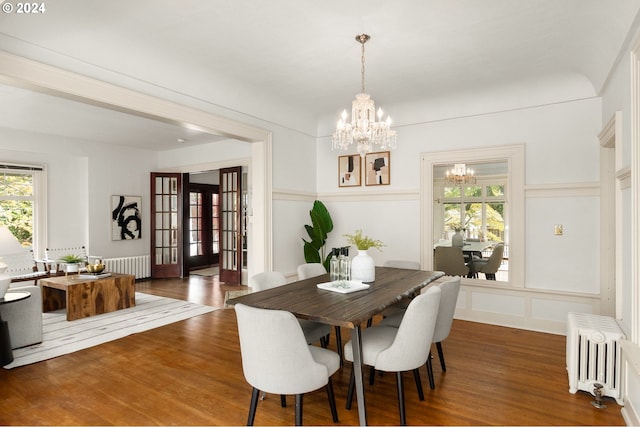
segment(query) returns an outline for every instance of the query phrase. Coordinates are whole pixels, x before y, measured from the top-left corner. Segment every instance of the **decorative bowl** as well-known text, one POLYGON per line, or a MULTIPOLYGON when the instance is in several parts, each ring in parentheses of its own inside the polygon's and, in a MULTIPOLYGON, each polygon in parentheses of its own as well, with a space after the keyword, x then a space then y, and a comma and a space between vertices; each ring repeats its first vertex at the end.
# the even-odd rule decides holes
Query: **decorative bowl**
POLYGON ((87 271, 91 273, 100 273, 105 269, 105 265, 103 264, 88 264, 86 267, 87 271))

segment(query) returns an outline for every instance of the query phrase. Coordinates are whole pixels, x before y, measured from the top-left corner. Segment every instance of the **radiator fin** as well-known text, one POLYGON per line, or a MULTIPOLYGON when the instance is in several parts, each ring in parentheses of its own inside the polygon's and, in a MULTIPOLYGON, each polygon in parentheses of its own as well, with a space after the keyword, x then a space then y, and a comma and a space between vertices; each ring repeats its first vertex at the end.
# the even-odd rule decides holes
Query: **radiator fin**
POLYGON ((105 264, 105 270, 111 272, 125 274, 130 274, 134 275, 136 279, 142 279, 151 277, 150 255, 140 255, 142 256, 137 256, 102 259, 105 264))
POLYGON ((619 343, 625 337, 618 323, 611 317, 582 313, 572 313, 568 313, 566 353, 570 392, 575 393, 579 390, 586 391, 593 394, 594 384, 598 383, 602 385, 603 395, 614 398, 618 403, 622 405, 620 374, 621 361, 619 343))

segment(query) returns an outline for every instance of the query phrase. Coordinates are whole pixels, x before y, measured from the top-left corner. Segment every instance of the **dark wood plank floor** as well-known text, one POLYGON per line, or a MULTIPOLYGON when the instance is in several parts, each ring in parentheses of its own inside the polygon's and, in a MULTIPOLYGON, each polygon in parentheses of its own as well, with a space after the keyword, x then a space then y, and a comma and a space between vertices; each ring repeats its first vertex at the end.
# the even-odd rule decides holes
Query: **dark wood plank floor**
MULTIPOLYGON (((214 312, 47 361, 11 370, 0 369, 0 425, 245 425, 251 389, 243 379, 234 311, 221 309, 214 312)), ((455 320, 450 337, 444 343, 448 371, 442 374, 436 357, 434 364, 436 387, 433 391, 426 387, 426 400, 420 403, 411 376, 407 374, 405 384, 408 423, 414 425, 624 425, 619 406, 612 399, 606 398, 607 408, 598 410, 590 405, 593 396, 584 392, 569 394, 565 362, 565 337, 455 320)), ((221 284, 212 278, 191 275, 191 279, 148 281, 136 283, 138 291, 223 307, 224 291, 240 288, 221 284)), ((395 381, 393 374, 376 378, 375 385, 366 387, 369 423, 373 425, 393 425, 398 423, 395 381)), ((257 406, 256 425, 291 425, 294 421, 293 397, 288 408, 281 408, 278 396, 269 396, 257 406)), ((319 391, 305 396, 304 421, 307 425, 332 425, 325 392, 319 391)), ((357 407, 347 411, 344 407, 350 364, 333 377, 341 425, 358 425, 357 407)), ((349 338, 348 330, 343 330, 343 338, 349 338)), ((423 381, 427 374, 422 368, 423 381)))

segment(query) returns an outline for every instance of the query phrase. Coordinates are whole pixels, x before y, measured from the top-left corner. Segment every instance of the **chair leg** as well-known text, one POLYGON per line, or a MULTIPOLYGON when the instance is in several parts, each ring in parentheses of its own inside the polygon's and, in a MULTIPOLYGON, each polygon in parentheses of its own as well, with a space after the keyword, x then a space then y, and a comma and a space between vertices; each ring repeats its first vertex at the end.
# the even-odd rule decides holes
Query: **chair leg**
POLYGON ((370 368, 369 380, 369 384, 372 385, 374 385, 375 373, 376 372, 374 367, 372 365, 370 368))
POLYGON ((446 366, 444 357, 443 352, 442 344, 441 342, 437 342, 436 345, 441 366, 443 372, 446 372, 446 366))
POLYGON ((400 425, 406 425, 406 418, 404 400, 404 395, 402 377, 402 372, 396 372, 397 386, 398 400, 400 419, 400 425))
POLYGON ((287 407, 286 396, 287 395, 282 395, 280 396, 281 400, 281 407, 285 408, 287 407))
POLYGON ((419 372, 419 368, 417 368, 413 370, 414 377, 416 385, 419 398, 420 401, 424 401, 424 395, 419 372))
POLYGON ((346 404, 345 408, 348 410, 352 409, 351 408, 353 398, 355 383, 355 377, 354 368, 352 367, 351 371, 349 384, 347 393, 346 404))
POLYGON ((338 423, 339 422, 338 417, 335 400, 335 397, 333 389, 331 377, 330 379, 329 377, 328 382, 326 388, 329 401, 332 418, 334 423, 338 423))
POLYGON ((258 399, 260 392, 255 386, 252 390, 252 394, 250 406, 247 423, 247 426, 253 426, 258 399))
POLYGON ((435 385, 433 372, 431 355, 428 356, 426 365, 427 369, 429 384, 431 389, 433 390, 435 389, 435 385))
POLYGON ((303 401, 303 394, 296 394, 295 399, 295 425, 297 426, 301 426, 302 424, 303 401))
POLYGON ((335 328, 336 342, 338 355, 340 356, 340 367, 343 367, 344 365, 343 349, 341 335, 341 329, 339 326, 335 326, 335 328))

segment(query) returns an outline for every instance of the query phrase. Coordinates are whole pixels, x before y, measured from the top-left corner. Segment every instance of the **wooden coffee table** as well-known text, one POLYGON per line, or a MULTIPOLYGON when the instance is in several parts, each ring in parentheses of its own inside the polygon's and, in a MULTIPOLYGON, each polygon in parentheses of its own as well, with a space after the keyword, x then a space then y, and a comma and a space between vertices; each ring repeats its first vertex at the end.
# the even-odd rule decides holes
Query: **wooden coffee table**
POLYGON ((67 320, 69 321, 135 306, 135 276, 131 275, 112 273, 110 277, 100 278, 82 278, 78 275, 52 277, 38 280, 42 290, 43 306, 43 312, 51 311, 66 308, 67 320))

